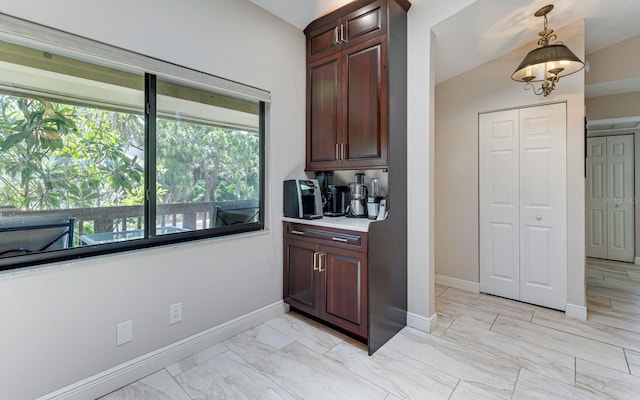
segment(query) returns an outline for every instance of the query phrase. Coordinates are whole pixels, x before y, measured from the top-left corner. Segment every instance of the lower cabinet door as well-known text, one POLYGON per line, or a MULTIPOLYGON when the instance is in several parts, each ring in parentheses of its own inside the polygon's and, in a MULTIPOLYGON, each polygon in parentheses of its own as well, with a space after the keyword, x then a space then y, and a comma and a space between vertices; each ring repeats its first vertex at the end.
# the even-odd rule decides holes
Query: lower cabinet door
POLYGON ((328 322, 345 329, 364 338, 368 338, 367 311, 367 254, 326 246, 322 246, 320 265, 322 272, 320 276, 322 287, 320 291, 321 295, 320 317, 328 322))
POLYGON ((285 240, 285 248, 283 297, 285 302, 303 311, 315 316, 319 316, 319 292, 318 272, 319 268, 320 246, 317 244, 301 241, 293 240, 285 240))

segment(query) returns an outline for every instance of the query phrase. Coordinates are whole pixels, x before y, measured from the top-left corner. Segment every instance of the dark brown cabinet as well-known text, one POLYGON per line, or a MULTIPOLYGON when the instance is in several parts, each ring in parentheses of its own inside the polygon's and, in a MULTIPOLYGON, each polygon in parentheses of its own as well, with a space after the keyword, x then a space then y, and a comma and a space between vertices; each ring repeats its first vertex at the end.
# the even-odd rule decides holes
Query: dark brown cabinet
POLYGON ((367 310, 367 252, 366 233, 340 230, 284 222, 284 289, 283 298, 291 307, 312 315, 363 339, 368 339, 367 310))
POLYGON ((351 2, 351 7, 312 22, 305 31, 307 38, 307 135, 306 170, 324 170, 386 168, 388 164, 389 113, 387 22, 388 5, 386 0, 370 1, 351 2))
POLYGON ((358 44, 386 33, 387 10, 384 6, 385 1, 378 0, 374 1, 369 0, 365 2, 361 1, 354 7, 344 8, 343 11, 320 18, 309 25, 305 30, 307 38, 307 60, 312 61, 332 53, 338 52, 347 47, 358 44))
POLYGON ((365 340, 371 355, 406 325, 407 321, 407 101, 407 13, 411 4, 406 0, 354 0, 337 10, 312 22, 305 30, 307 41, 307 86, 306 171, 320 171, 388 168, 388 202, 389 218, 368 224, 366 232, 320 227, 325 221, 284 220, 284 266, 283 299, 295 310, 302 311, 365 340))

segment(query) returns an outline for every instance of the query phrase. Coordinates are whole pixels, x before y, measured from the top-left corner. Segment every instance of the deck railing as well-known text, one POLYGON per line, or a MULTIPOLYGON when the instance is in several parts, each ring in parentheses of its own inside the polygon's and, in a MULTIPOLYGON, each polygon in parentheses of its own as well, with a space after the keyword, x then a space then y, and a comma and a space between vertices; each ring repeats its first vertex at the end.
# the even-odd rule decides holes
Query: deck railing
MULTIPOLYGON (((144 206, 117 206, 116 207, 82 208, 29 211, 24 211, 9 207, 0 207, 0 216, 45 215, 53 213, 67 213, 72 217, 76 218, 76 227, 77 237, 87 233, 93 233, 120 232, 142 228, 144 219, 144 206)), ((156 212, 156 226, 162 227, 169 226, 192 230, 216 227, 216 216, 217 210, 228 210, 258 208, 258 200, 241 200, 234 201, 190 203, 158 204, 156 212)))

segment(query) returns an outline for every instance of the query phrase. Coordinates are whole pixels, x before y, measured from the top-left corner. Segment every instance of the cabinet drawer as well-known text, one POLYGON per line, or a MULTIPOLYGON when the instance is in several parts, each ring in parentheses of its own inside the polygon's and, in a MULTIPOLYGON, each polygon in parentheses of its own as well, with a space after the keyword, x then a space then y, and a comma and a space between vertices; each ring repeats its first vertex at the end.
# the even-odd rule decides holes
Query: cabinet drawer
POLYGON ((312 225, 288 223, 285 223, 285 233, 288 237, 303 240, 308 240, 316 243, 363 252, 367 252, 367 233, 331 228, 320 227, 312 225))

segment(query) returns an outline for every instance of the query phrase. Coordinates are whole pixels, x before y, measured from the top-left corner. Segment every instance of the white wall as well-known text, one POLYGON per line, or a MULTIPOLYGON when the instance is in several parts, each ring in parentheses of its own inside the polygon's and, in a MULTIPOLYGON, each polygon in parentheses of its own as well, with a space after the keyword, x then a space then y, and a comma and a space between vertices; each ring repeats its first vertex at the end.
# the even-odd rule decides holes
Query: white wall
POLYGON ((586 59, 589 63, 589 71, 585 76, 585 83, 588 85, 596 85, 602 83, 639 79, 640 75, 640 52, 637 51, 640 46, 640 34, 591 53, 587 55, 586 59))
MULTIPOLYGON (((417 326, 426 326, 435 319, 434 282, 434 144, 434 104, 435 64, 433 60, 435 49, 431 31, 432 27, 475 1, 473 0, 450 0, 445 2, 425 0, 414 0, 408 14, 408 130, 407 134, 408 148, 407 160, 408 166, 408 308, 410 319, 422 320, 426 323, 417 326)), ((436 324, 431 324, 432 329, 436 324)))
POLYGON ((304 168, 305 92, 305 45, 303 33, 245 0, 157 0, 153 2, 122 0, 69 0, 62 3, 36 0, 0 0, 0 11, 8 14, 271 91, 272 97, 267 135, 267 179, 271 185, 267 193, 270 231, 219 240, 208 240, 170 247, 123 253, 114 256, 64 263, 53 268, 0 274, 0 399, 30 399, 53 391, 260 308, 280 301, 282 297, 281 180, 304 168), (133 319, 133 343, 115 347, 115 325, 133 319), (168 326, 168 306, 177 302, 183 302, 183 322, 168 326))
MULTIPOLYGON (((549 97, 535 96, 530 91, 523 91, 523 84, 513 82, 510 78, 513 71, 527 52, 535 47, 536 43, 532 43, 442 83, 436 87, 435 179, 436 211, 436 274, 472 282, 479 282, 478 225, 478 113, 550 102, 567 101, 567 127, 568 275, 568 303, 585 307, 584 265, 584 71, 561 79, 556 90, 549 97)), ((558 37, 580 58, 584 60, 584 20, 557 30, 558 37)))

